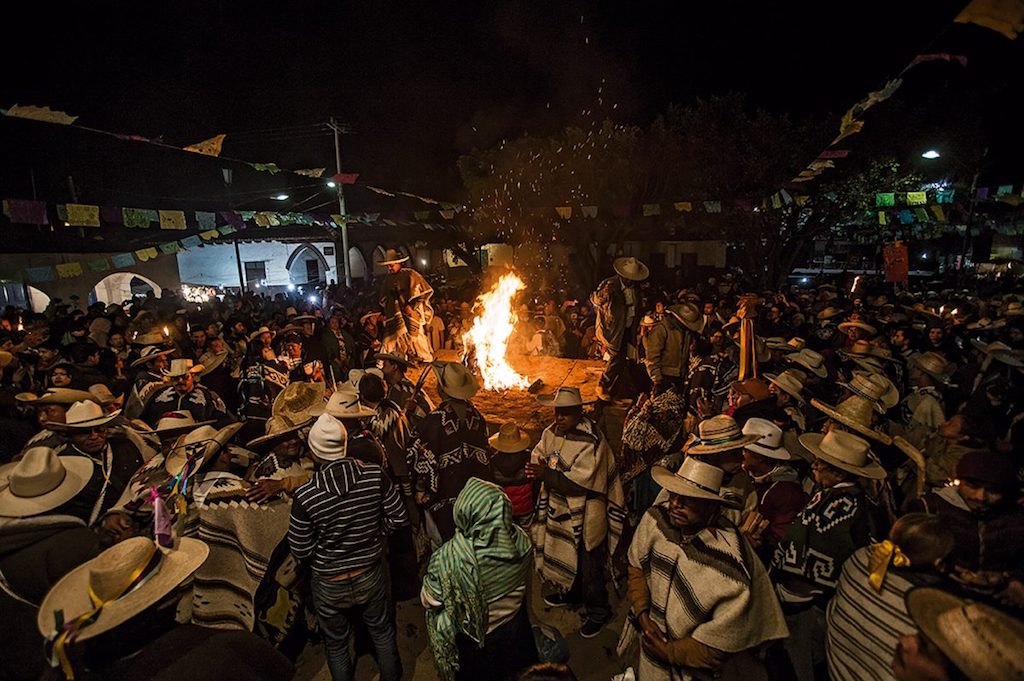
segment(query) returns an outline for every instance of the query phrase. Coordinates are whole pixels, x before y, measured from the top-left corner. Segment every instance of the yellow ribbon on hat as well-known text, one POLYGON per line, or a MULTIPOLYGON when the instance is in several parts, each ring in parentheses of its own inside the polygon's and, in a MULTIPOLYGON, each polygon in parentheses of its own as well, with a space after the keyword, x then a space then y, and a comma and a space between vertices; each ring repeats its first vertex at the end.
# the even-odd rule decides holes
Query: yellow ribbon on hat
POLYGON ((869 583, 876 591, 880 592, 890 565, 899 568, 910 567, 911 561, 893 541, 886 540, 873 545, 869 562, 869 583))
POLYGON ((752 319, 742 319, 740 326, 740 363, 738 380, 743 381, 749 378, 755 378, 758 374, 758 367, 755 344, 754 324, 752 319))

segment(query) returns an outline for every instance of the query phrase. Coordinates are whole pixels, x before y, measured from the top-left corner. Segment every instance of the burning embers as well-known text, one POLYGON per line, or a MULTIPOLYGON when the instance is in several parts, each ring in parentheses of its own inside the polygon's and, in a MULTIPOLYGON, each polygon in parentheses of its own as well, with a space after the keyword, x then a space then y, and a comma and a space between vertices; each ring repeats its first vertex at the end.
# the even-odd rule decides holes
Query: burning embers
POLYGON ((462 335, 466 358, 473 358, 487 390, 498 391, 513 388, 528 388, 530 380, 516 372, 508 363, 506 357, 508 342, 517 320, 512 301, 517 292, 525 288, 525 284, 515 273, 509 272, 501 277, 492 289, 478 297, 479 314, 473 321, 472 327, 462 335))

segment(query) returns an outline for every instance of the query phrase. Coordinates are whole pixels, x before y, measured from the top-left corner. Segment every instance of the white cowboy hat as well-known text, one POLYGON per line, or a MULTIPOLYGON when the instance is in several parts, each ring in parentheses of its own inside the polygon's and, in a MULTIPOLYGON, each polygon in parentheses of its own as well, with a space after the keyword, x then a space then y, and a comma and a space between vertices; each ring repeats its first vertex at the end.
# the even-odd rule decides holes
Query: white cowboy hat
POLYGON ((346 456, 347 450, 347 430, 342 422, 326 413, 319 416, 310 431, 307 441, 310 448, 316 457, 325 461, 336 461, 346 456))
POLYGON ((733 450, 738 450, 757 440, 760 436, 743 434, 737 422, 730 416, 722 414, 705 419, 698 424, 698 433, 696 438, 691 441, 686 451, 688 455, 698 456, 733 450))
POLYGON ((583 402, 579 388, 575 387, 561 387, 552 395, 547 395, 537 396, 536 401, 544 405, 557 408, 562 407, 571 407, 582 406, 592 402, 583 402))
POLYGON ((160 350, 154 345, 147 345, 141 352, 139 358, 130 363, 130 367, 134 368, 138 366, 149 362, 161 356, 165 356, 174 352, 173 348, 164 350, 160 350))
POLYGON ((175 550, 163 550, 149 537, 133 537, 117 544, 68 573, 54 585, 44 599, 37 614, 37 627, 44 637, 51 640, 59 633, 55 616, 59 612, 64 623, 70 623, 96 609, 95 599, 104 604, 93 622, 79 629, 74 640, 80 642, 110 631, 159 601, 202 565, 209 553, 208 544, 196 539, 180 538, 175 550))
POLYGON ((383 266, 402 263, 409 260, 409 256, 402 256, 400 252, 396 249, 390 248, 385 251, 384 260, 378 261, 378 265, 383 266))
POLYGON ((202 375, 204 368, 201 364, 195 365, 192 359, 171 359, 170 368, 162 371, 164 377, 172 378, 182 376, 190 373, 202 375))
POLYGON ((369 374, 377 376, 383 381, 385 381, 383 371, 380 369, 375 367, 371 367, 365 370, 359 369, 350 369, 348 375, 349 383, 358 391, 359 382, 365 375, 369 374))
POLYGON ((649 268, 635 257, 620 257, 613 260, 613 268, 616 273, 623 278, 633 281, 642 281, 647 279, 649 275, 649 268))
POLYGON ((265 333, 269 333, 272 337, 276 335, 276 331, 272 330, 268 327, 264 325, 265 326, 260 326, 257 330, 251 333, 247 336, 247 340, 250 342, 254 341, 255 339, 265 333))
POLYGON ((756 435, 759 439, 744 446, 744 449, 768 458, 779 460, 789 460, 793 458, 784 445, 782 429, 772 422, 763 418, 755 417, 747 420, 742 429, 743 435, 756 435))
POLYGON ((799 436, 799 442, 816 457, 835 467, 865 478, 880 480, 886 478, 886 471, 872 456, 869 443, 861 437, 847 432, 834 429, 823 435, 818 433, 806 433, 799 436))
POLYGON ((684 496, 712 500, 722 503, 732 505, 721 493, 721 486, 724 474, 723 470, 692 457, 686 457, 675 473, 661 465, 655 465, 651 470, 653 480, 668 492, 684 496))
POLYGON ((507 422, 502 424, 497 433, 489 437, 488 441, 491 447, 497 451, 507 453, 515 453, 522 452, 530 446, 531 442, 530 436, 525 432, 520 429, 518 425, 512 422, 507 422))
POLYGON ((456 362, 433 361, 431 366, 437 378, 438 388, 443 394, 456 399, 467 400, 477 393, 479 384, 476 378, 463 364, 456 362))
POLYGON ((58 456, 50 447, 33 447, 26 450, 21 459, 6 471, 7 487, 0 491, 0 517, 24 517, 42 514, 57 508, 73 498, 88 484, 93 472, 93 462, 86 456, 58 456))
POLYGON ((1024 622, 988 605, 965 600, 936 588, 920 587, 910 591, 906 597, 907 610, 920 631, 962 672, 973 681, 1000 681, 1024 678, 1024 659, 1019 653, 1024 645, 1024 622))
POLYGON ((23 392, 15 395, 15 399, 21 402, 37 405, 47 405, 52 404, 69 405, 82 401, 89 401, 96 402, 97 398, 91 392, 65 388, 49 388, 40 397, 30 392, 23 392))
POLYGON ((201 426, 212 424, 215 420, 208 420, 196 422, 190 412, 182 410, 165 412, 159 419, 154 429, 154 431, 160 439, 181 435, 184 432, 192 430, 201 426))
POLYGON ((349 383, 343 383, 338 385, 327 402, 324 413, 337 419, 367 418, 374 415, 376 411, 361 403, 357 389, 349 383))
POLYGON ((287 384, 283 390, 277 395, 272 406, 272 414, 286 416, 293 424, 310 417, 318 416, 324 412, 325 407, 323 398, 325 390, 325 384, 317 382, 296 381, 287 384))
POLYGON ((829 374, 824 364, 824 357, 819 353, 808 348, 804 348, 797 352, 785 355, 784 359, 789 362, 798 364, 808 369, 817 376, 824 379, 829 374))
POLYGON ((47 428, 60 431, 88 429, 106 425, 120 414, 120 410, 107 414, 99 404, 93 400, 76 402, 67 409, 64 423, 47 422, 47 428))
POLYGON ((218 430, 210 426, 201 426, 180 437, 174 444, 165 459, 164 464, 165 470, 173 476, 177 475, 185 467, 190 455, 194 455, 194 450, 201 445, 205 445, 202 454, 195 456, 197 470, 206 463, 213 460, 215 456, 241 428, 244 424, 237 422, 228 425, 218 430))
POLYGON ((799 403, 804 405, 805 399, 802 395, 803 385, 794 371, 796 370, 788 369, 777 375, 771 374, 765 374, 764 378, 794 398, 799 403))

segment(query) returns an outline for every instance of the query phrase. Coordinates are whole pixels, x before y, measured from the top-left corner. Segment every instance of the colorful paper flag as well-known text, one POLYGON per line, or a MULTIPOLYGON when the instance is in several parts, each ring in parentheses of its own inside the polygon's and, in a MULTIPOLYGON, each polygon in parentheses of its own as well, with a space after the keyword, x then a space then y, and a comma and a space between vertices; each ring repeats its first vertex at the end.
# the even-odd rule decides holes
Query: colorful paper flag
POLYGON ((879 225, 887 225, 887 217, 885 211, 878 211, 877 213, 879 225))
POLYGON ((326 168, 313 168, 311 169, 300 169, 292 171, 296 174, 308 177, 315 178, 321 178, 326 170, 326 168))
POLYGON ((204 240, 210 240, 215 238, 219 236, 219 232, 216 228, 211 230, 208 230, 200 233, 199 236, 204 240))
POLYGON ((913 216, 912 212, 908 209, 902 209, 899 213, 899 219, 901 224, 908 225, 913 223, 913 216))
POLYGON ((989 187, 978 187, 976 190, 976 200, 982 201, 987 199, 989 195, 989 187))
POLYGON ((5 199, 3 202, 3 212, 13 224, 34 224, 39 225, 48 224, 47 211, 45 202, 31 200, 5 199))
POLYGON ((643 216, 657 216, 661 215, 661 208, 660 204, 643 204, 642 208, 642 212, 643 216))
POLYGON ((167 255, 178 253, 181 249, 180 244, 176 241, 171 241, 159 245, 160 252, 167 255))
POLYGON ((878 207, 891 207, 895 206, 895 193, 882 193, 876 193, 875 204, 878 207))
POLYGON ((100 216, 102 223, 110 225, 117 224, 123 224, 123 212, 121 207, 105 206, 101 206, 100 212, 100 216))
POLYGON ((1013 185, 1000 185, 997 189, 996 196, 1003 196, 1008 195, 1013 193, 1013 185))
POLYGON ((796 205, 802 207, 808 202, 810 197, 806 195, 799 195, 795 197, 796 205))
POLYGON ((87 264, 88 269, 92 272, 103 272, 109 270, 109 265, 108 261, 105 257, 89 261, 87 264))
POLYGON ((849 150, 827 150, 819 154, 818 158, 823 159, 835 159, 846 158, 850 154, 849 150))
POLYGON ((430 211, 415 211, 413 214, 416 221, 420 221, 420 222, 428 220, 430 215, 430 211))
POLYGON ((50 266, 42 266, 38 267, 30 267, 25 269, 26 274, 29 281, 34 283, 52 281, 55 277, 54 269, 50 266))
POLYGON ((915 192, 907 192, 906 199, 908 205, 925 205, 927 202, 927 194, 923 191, 919 191, 915 192))
POLYGON ((330 177, 331 179, 340 184, 347 185, 353 185, 357 182, 359 175, 358 173, 338 173, 330 177))
POLYGON ((158 211, 160 227, 161 230, 183 230, 187 229, 185 214, 183 211, 177 211, 162 210, 158 211))
POLYGON ((220 235, 223 236, 235 233, 238 231, 234 226, 229 225, 225 225, 218 228, 217 230, 220 235))
POLYGON ((129 208, 122 208, 122 218, 124 226, 128 228, 149 228, 154 217, 156 217, 155 212, 149 209, 129 208))
POLYGON ((197 235, 192 235, 181 240, 181 243, 184 248, 189 249, 198 247, 202 244, 202 239, 197 235))
POLYGON ((929 222, 930 220, 927 210, 923 207, 920 206, 916 207, 914 212, 918 222, 925 223, 929 222))
POLYGON ((596 218, 598 214, 598 207, 595 205, 588 205, 586 206, 581 206, 581 212, 583 217, 590 218, 596 218))
POLYGON ((553 208, 561 219, 566 220, 571 219, 572 215, 572 208, 569 206, 561 206, 553 208))
POLYGON ((452 220, 455 215, 455 210, 441 210, 439 212, 442 218, 448 220, 452 220))
POLYGON ((99 206, 82 204, 65 204, 66 217, 65 221, 69 226, 84 227, 100 227, 99 210, 99 206))
POLYGON ((114 267, 120 269, 131 267, 136 263, 132 253, 123 253, 111 256, 111 262, 114 267))
POLYGON ((703 203, 706 213, 722 213, 722 208, 721 201, 704 201, 703 203))
POLYGON ((955 194, 955 189, 940 189, 936 191, 936 202, 939 204, 952 204, 955 194))
POLYGON ((55 266, 59 279, 65 279, 80 276, 83 274, 81 263, 77 262, 73 262, 71 263, 58 264, 55 266))
POLYGON ((273 175, 284 171, 275 163, 251 163, 249 165, 258 171, 267 172, 273 175))
POLYGON ((203 230, 211 229, 216 227, 216 213, 204 211, 196 211, 195 216, 198 229, 203 230))
POLYGON ((239 214, 234 211, 220 211, 218 214, 223 221, 239 229, 245 229, 245 221, 239 214))
POLYGON ((782 200, 778 192, 775 192, 770 198, 772 208, 777 209, 781 208, 782 204, 782 200))
POLYGON ((972 0, 953 20, 958 23, 972 23, 997 32, 1012 40, 1016 38, 1020 32, 1024 30, 1024 3, 1020 0, 972 0))
POLYGON ((186 151, 212 156, 219 156, 221 152, 222 146, 226 136, 225 134, 220 134, 213 137, 182 148, 186 151))
POLYGON ((157 249, 153 247, 136 250, 134 253, 140 262, 146 262, 151 259, 156 258, 158 255, 157 249))
POLYGON ((6 116, 23 118, 40 121, 65 125, 70 125, 76 121, 78 116, 72 116, 63 112, 51 110, 49 107, 27 106, 23 106, 16 104, 4 112, 6 116))
POLYGON ((672 204, 677 212, 691 212, 693 208, 692 202, 676 202, 672 204))

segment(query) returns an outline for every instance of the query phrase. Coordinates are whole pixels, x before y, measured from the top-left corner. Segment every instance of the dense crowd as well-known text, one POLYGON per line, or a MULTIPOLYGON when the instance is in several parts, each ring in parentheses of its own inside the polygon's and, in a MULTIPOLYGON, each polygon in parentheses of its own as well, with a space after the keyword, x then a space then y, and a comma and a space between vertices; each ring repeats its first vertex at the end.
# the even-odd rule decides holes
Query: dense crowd
POLYGON ((595 638, 625 609, 616 657, 604 678, 675 679, 1004 679, 1024 677, 1018 649, 1024 642, 1024 511, 1020 507, 1024 437, 1024 298, 1006 278, 961 289, 895 291, 883 282, 859 281, 848 291, 831 284, 756 292, 730 272, 690 288, 661 289, 636 258, 616 258, 613 275, 588 292, 543 291, 522 301, 509 353, 601 360, 604 364, 595 400, 573 385, 537 397, 552 419, 540 434, 484 416, 472 402, 481 385, 471 365, 434 358, 443 347, 462 355, 462 337, 476 313, 473 297, 442 293, 389 250, 384 279, 361 288, 328 287, 312 296, 230 294, 191 304, 169 290, 116 304, 53 300, 41 314, 8 307, 0 321, 0 620, 1 678, 291 678, 296 660, 311 643, 322 642, 333 679, 353 679, 356 659, 370 653, 384 681, 402 679, 403 661, 396 641, 395 602, 418 601, 441 679, 572 679, 571 637, 595 638), (580 629, 564 639, 535 625, 527 596, 538 574, 547 607, 578 609, 580 629), (437 384, 438 404, 411 377, 419 369, 437 384), (615 412, 625 413, 620 442, 606 427, 615 412))

